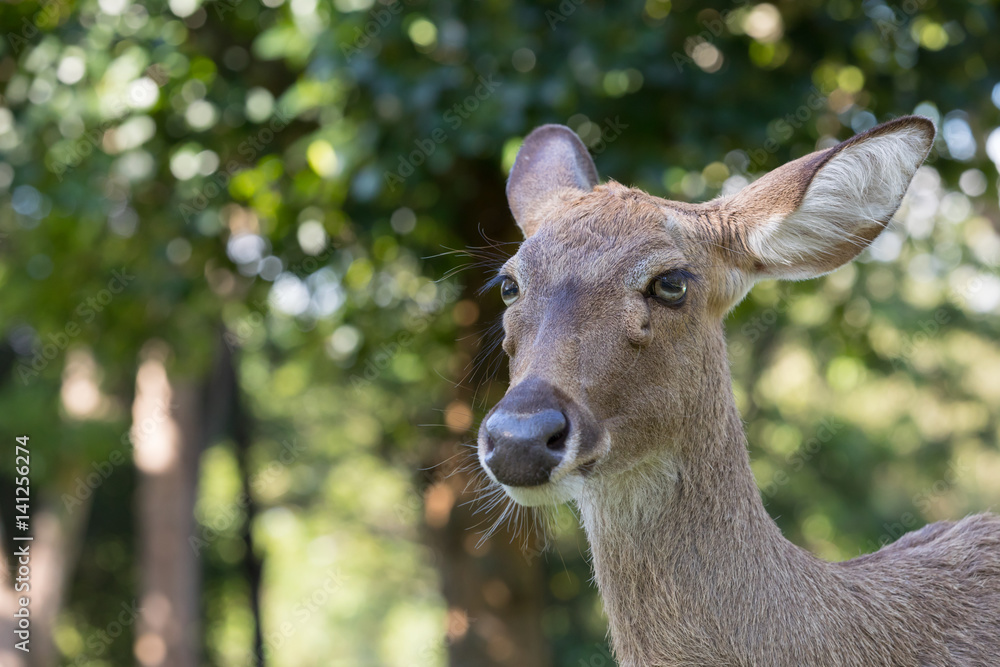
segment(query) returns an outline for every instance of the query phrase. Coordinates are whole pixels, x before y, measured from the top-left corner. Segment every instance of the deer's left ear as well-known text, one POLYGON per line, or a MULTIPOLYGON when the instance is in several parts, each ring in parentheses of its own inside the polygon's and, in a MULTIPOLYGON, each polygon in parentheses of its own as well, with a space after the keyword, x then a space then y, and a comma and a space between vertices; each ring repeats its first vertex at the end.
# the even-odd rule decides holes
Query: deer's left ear
POLYGON ((511 171, 506 190, 509 204, 515 219, 527 239, 535 233, 560 194, 578 194, 592 190, 598 181, 596 168, 584 144, 570 128, 559 125, 544 125, 532 131, 526 138, 518 153, 511 171))
POLYGON ((932 122, 924 117, 907 116, 879 125, 834 147, 805 156, 782 166, 757 180, 733 196, 716 202, 727 232, 726 242, 740 268, 751 281, 762 278, 805 279, 829 272, 853 259, 883 231, 900 204, 914 174, 929 152, 935 133, 932 122))

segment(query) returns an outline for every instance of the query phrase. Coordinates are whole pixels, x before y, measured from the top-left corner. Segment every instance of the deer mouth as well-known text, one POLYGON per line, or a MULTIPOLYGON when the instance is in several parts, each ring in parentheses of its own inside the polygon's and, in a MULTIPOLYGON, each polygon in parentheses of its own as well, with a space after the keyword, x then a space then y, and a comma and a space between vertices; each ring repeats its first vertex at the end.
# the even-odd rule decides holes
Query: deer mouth
POLYGON ((591 460, 579 465, 577 469, 581 476, 585 478, 591 475, 594 469, 597 465, 599 460, 598 458, 593 458, 591 460))
POLYGON ((571 474, 556 481, 552 481, 541 486, 533 487, 503 487, 508 496, 518 504, 527 507, 534 507, 560 504, 579 498, 583 492, 584 481, 582 476, 571 474))

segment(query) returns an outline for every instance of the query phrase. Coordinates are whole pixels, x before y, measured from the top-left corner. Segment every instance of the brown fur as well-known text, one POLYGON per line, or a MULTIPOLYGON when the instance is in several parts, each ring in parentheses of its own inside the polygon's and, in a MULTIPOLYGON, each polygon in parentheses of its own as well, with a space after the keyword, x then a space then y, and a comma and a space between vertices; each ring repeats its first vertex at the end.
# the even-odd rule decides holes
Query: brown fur
MULTIPOLYGON (((588 426, 588 440, 567 476, 583 477, 576 497, 591 546, 596 577, 610 622, 613 647, 622 665, 787 666, 928 666, 1000 664, 1000 519, 989 514, 928 526, 873 554, 843 563, 824 562, 786 540, 764 508, 750 468, 742 424, 732 393, 721 318, 766 269, 743 240, 759 219, 795 211, 815 175, 838 150, 894 128, 889 123, 837 147, 792 162, 732 198, 696 205, 669 202, 613 182, 593 187, 577 153, 566 171, 527 191, 517 181, 532 178, 530 164, 515 168, 508 192, 514 191, 517 218, 528 238, 502 271, 518 281, 522 296, 506 311, 504 348, 510 356, 511 390, 529 380, 551 384, 579 408, 573 419, 588 426), (673 310, 642 295, 649 277, 679 267, 694 273, 685 305, 673 310)), ((528 146, 528 157, 548 170, 558 169, 560 159, 545 161, 546 142, 560 141, 559 129, 548 128, 546 140, 528 146)), ((831 268, 829 256, 802 260, 814 274, 831 268)), ((852 259, 860 249, 855 244, 837 251, 836 265, 852 259)), ((927 121, 903 119, 913 128, 927 121)))

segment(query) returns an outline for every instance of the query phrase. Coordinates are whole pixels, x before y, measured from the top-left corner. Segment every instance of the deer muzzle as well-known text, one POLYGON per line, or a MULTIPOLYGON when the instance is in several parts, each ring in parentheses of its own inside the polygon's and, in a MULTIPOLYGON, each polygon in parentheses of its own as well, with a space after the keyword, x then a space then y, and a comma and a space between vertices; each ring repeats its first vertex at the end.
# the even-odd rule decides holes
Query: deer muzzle
POLYGON ((562 411, 550 408, 526 414, 497 410, 485 421, 486 447, 485 462, 498 482, 508 486, 528 487, 541 485, 549 481, 553 469, 561 463, 565 450, 568 421, 562 411))
POLYGON ((487 416, 480 429, 479 438, 480 461, 490 477, 509 489, 530 489, 561 481, 585 464, 592 463, 597 447, 600 429, 590 412, 563 392, 540 378, 529 378, 515 385, 487 416))

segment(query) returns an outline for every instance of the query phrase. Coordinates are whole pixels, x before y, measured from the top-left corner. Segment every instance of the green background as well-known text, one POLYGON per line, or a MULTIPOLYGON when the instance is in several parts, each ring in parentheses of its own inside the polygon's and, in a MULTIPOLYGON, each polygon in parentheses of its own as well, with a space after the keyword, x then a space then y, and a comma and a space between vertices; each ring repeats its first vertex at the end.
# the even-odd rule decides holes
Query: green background
POLYGON ((572 508, 559 512, 544 551, 524 515, 480 545, 480 536, 501 514, 479 504, 472 448, 479 415, 502 394, 507 369, 495 346, 499 296, 475 292, 520 238, 503 199, 505 178, 522 137, 539 123, 567 123, 589 144, 601 175, 673 199, 700 201, 735 190, 771 168, 896 116, 916 112, 933 118, 939 136, 891 230, 859 262, 813 282, 760 284, 727 320, 735 392, 749 432, 754 468, 769 510, 791 540, 829 559, 851 558, 924 523, 994 507, 1000 502, 1000 385, 997 164, 1000 160, 1000 32, 996 2, 677 2, 366 0, 180 0, 142 3, 53 1, 3 4, 0 55, 0 439, 0 504, 5 546, 13 543, 13 437, 31 435, 34 522, 57 517, 65 547, 63 596, 52 608, 51 651, 36 664, 122 665, 136 662, 137 624, 129 621, 108 643, 101 638, 123 609, 140 598, 143 577, 137 499, 143 491, 128 442, 142 349, 165 349, 170 381, 203 388, 194 489, 197 543, 200 663, 245 666, 258 640, 269 665, 609 665, 605 624, 572 508))

